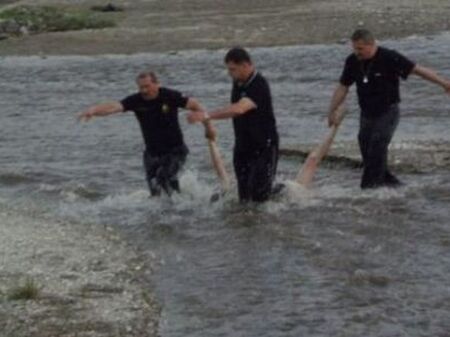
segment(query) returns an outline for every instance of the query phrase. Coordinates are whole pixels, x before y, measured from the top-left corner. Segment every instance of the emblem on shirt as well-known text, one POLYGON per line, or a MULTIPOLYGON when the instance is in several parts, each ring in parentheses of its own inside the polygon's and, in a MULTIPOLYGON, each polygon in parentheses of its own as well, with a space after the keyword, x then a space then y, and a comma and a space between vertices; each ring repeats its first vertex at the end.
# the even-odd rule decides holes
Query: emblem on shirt
POLYGON ((162 113, 168 113, 170 111, 170 107, 166 104, 163 104, 161 108, 162 113))

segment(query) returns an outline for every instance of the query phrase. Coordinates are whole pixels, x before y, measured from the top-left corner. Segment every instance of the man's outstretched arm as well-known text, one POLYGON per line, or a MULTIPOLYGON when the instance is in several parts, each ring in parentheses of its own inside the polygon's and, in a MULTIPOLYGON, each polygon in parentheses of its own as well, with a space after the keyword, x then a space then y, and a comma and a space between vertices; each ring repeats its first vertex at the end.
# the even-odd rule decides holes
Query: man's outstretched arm
POLYGON ((251 99, 244 97, 237 102, 220 109, 215 110, 208 113, 204 111, 195 112, 188 115, 188 121, 191 123, 199 122, 203 122, 207 121, 211 119, 223 119, 232 118, 237 116, 242 115, 257 107, 255 103, 251 99))
POLYGON ((449 95, 450 93, 450 81, 440 76, 434 71, 431 69, 418 65, 417 65, 413 68, 412 73, 417 75, 423 78, 424 79, 441 86, 449 95))
POLYGON ((119 102, 107 102, 109 103, 105 103, 92 106, 87 109, 79 114, 78 115, 78 119, 81 121, 88 121, 92 118, 94 117, 105 116, 125 111, 123 105, 119 102))

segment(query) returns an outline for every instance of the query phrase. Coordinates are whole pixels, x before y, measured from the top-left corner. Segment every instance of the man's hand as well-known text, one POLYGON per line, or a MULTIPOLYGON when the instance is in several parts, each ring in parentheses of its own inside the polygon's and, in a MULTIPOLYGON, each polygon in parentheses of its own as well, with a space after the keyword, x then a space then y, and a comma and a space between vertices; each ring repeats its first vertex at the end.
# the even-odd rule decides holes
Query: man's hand
POLYGON ((206 122, 208 119, 208 115, 206 111, 196 110, 198 111, 192 111, 187 114, 187 119, 189 123, 206 122))
POLYGON ((77 117, 78 120, 81 121, 87 122, 88 121, 95 116, 95 114, 94 110, 90 108, 91 109, 86 110, 83 112, 78 114, 77 117))
POLYGON ((341 122, 343 118, 343 117, 342 113, 341 115, 339 109, 336 109, 332 111, 331 110, 328 116, 328 125, 329 127, 338 126, 341 122))

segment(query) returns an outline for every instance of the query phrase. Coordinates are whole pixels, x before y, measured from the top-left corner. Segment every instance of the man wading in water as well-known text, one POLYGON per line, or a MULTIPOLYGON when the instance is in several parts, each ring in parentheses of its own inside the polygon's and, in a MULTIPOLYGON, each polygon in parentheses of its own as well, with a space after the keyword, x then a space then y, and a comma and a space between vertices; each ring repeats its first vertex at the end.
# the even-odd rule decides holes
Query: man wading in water
MULTIPOLYGON (((188 153, 188 149, 184 142, 178 119, 178 108, 184 108, 194 111, 201 111, 202 107, 197 100, 183 96, 180 92, 161 86, 154 72, 142 72, 137 76, 136 81, 139 89, 138 93, 128 96, 121 101, 101 104, 90 107, 79 115, 79 119, 87 121, 93 117, 104 116, 127 111, 133 111, 140 125, 145 144, 143 159, 149 189, 152 196, 159 196, 163 189, 169 196, 175 191, 180 191, 177 175, 185 162, 188 153)), ((216 136, 215 131, 210 123, 205 123, 206 133, 207 138, 214 140, 216 136)))
POLYGON ((232 118, 235 136, 235 143, 233 161, 238 187, 239 198, 241 202, 249 201, 262 202, 267 200, 272 193, 272 186, 277 167, 279 142, 273 110, 270 89, 266 80, 255 68, 247 51, 241 48, 232 48, 226 55, 224 60, 233 82, 231 97, 231 105, 208 113, 197 110, 188 114, 188 121, 192 123, 197 122, 205 122, 211 119, 223 119, 232 118))
POLYGON ((362 29, 355 31, 351 38, 354 51, 346 60, 339 84, 334 93, 331 101, 328 121, 330 126, 337 125, 341 117, 337 111, 337 107, 343 103, 352 84, 356 82, 359 105, 361 109, 359 134, 358 139, 364 167, 361 183, 361 188, 373 188, 381 186, 397 186, 401 182, 388 170, 387 163, 388 146, 399 121, 399 104, 400 100, 399 87, 399 78, 406 79, 412 73, 443 87, 446 92, 450 94, 450 82, 438 76, 431 70, 418 65, 397 52, 377 45, 373 36, 368 30, 362 29))

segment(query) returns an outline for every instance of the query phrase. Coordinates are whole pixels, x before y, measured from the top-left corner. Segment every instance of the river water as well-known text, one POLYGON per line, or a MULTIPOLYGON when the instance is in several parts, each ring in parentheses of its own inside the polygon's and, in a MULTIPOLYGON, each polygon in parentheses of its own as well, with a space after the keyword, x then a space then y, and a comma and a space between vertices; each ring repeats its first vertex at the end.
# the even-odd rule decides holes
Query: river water
MULTIPOLYGON (((325 165, 319 169, 313 189, 305 190, 291 182, 301 164, 300 159, 281 157, 277 179, 287 184, 286 193, 263 205, 240 206, 234 191, 215 204, 208 200, 219 184, 212 170, 201 126, 189 126, 182 115, 182 127, 191 152, 181 179, 182 193, 173 198, 149 199, 141 163, 142 141, 137 123, 131 112, 82 124, 75 121, 75 114, 93 103, 122 98, 135 91, 134 76, 143 69, 155 69, 164 84, 200 99, 208 109, 228 103, 230 83, 222 63, 225 50, 122 56, 0 57, 0 203, 21 210, 31 209, 74 223, 86 222, 113 226, 145 256, 156 258, 155 274, 148 287, 154 289, 163 308, 160 326, 161 337, 236 336, 254 337, 304 336, 450 336, 450 167, 431 168, 423 173, 399 172, 405 186, 395 190, 362 191, 358 188, 361 171, 345 167, 325 165)), ((350 49, 348 45, 315 45, 252 49, 255 63, 271 84, 282 146, 315 143, 324 137, 326 130, 324 118, 331 93, 350 49)), ((448 144, 450 140, 450 101, 440 88, 413 77, 402 85, 402 118, 393 143, 405 148, 422 144, 448 144)), ((381 42, 402 52, 423 65, 430 66, 450 78, 450 34, 381 42)), ((353 91, 349 101, 349 112, 335 142, 354 142, 357 138, 358 112, 353 91)), ((230 173, 233 136, 230 121, 217 122, 220 147, 230 173)))

